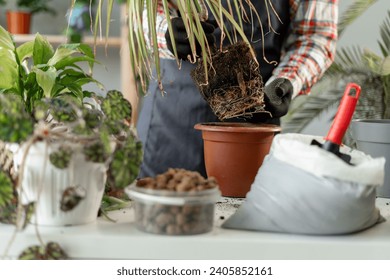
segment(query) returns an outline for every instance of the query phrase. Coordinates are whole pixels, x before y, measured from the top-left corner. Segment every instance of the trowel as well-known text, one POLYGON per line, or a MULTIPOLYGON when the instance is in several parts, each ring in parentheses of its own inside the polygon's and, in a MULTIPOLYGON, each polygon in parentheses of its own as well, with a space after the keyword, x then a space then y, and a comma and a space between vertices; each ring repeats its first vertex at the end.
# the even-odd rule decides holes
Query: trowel
POLYGON ((340 145, 342 144, 342 140, 348 128, 355 110, 358 99, 359 98, 361 89, 360 86, 354 83, 349 83, 346 88, 337 111, 334 119, 326 137, 325 138, 325 142, 321 143, 315 140, 312 140, 311 144, 319 146, 325 150, 333 153, 343 160, 350 165, 351 160, 351 156, 340 152, 340 145))

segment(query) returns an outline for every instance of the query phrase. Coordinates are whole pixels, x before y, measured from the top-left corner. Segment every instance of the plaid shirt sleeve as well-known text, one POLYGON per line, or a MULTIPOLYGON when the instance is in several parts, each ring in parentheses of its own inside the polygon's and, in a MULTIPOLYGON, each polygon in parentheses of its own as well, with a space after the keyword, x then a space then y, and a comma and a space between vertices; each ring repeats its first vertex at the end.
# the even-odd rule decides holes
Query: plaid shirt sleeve
MULTIPOLYGON (((159 53, 160 58, 169 59, 175 59, 174 55, 168 50, 165 38, 165 34, 168 26, 164 10, 163 9, 163 5, 160 0, 157 5, 158 5, 157 9, 156 26, 157 38, 159 53)), ((143 29, 147 44, 150 50, 152 50, 151 43, 149 35, 149 31, 148 27, 146 10, 144 8, 143 15, 143 29)), ((171 17, 177 16, 175 9, 171 9, 171 17)))
POLYGON ((285 52, 279 64, 274 71, 272 76, 268 82, 278 77, 288 78, 292 83, 294 90, 293 97, 302 94, 309 94, 311 88, 333 62, 336 49, 337 33, 338 7, 338 0, 290 0, 291 29, 286 41, 285 52))

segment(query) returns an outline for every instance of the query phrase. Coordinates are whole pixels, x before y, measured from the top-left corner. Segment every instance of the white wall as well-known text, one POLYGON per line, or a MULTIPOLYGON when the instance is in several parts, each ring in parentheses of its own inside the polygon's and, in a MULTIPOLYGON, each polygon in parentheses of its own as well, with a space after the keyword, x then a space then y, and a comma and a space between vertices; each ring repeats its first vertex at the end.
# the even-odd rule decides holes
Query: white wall
MULTIPOLYGON (((338 46, 342 47, 350 45, 358 45, 362 46, 367 47, 379 53, 379 48, 377 42, 379 35, 379 30, 380 26, 387 16, 388 11, 390 11, 390 0, 378 0, 377 3, 373 4, 367 11, 352 24, 349 26, 339 40, 338 46)), ((352 0, 339 0, 340 14, 346 10, 354 1, 352 0)))

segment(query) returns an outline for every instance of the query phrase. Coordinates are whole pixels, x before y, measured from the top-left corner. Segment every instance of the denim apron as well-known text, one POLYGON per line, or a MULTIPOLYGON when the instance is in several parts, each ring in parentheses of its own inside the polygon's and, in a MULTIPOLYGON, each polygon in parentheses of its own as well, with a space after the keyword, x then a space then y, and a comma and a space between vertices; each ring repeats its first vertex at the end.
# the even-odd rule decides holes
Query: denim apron
MULTIPOLYGON (((175 60, 161 59, 161 66, 162 81, 166 94, 163 96, 156 81, 150 81, 148 93, 144 98, 137 125, 138 134, 143 144, 144 158, 139 177, 152 176, 163 173, 169 168, 183 168, 189 170, 197 171, 205 177, 207 176, 204 164, 202 133, 194 129, 195 124, 203 122, 214 122, 219 121, 199 92, 190 76, 190 72, 194 67, 193 63, 183 62, 180 70, 175 60)), ((264 41, 265 54, 268 60, 279 62, 283 44, 290 24, 289 0, 271 1, 281 21, 275 16, 269 6, 270 20, 267 15, 267 10, 263 0, 252 1, 252 2, 260 16, 265 34, 264 41), (276 32, 269 31, 268 19, 272 22, 272 27, 276 32)), ((275 66, 264 61, 262 47, 261 35, 259 31, 252 39, 260 66, 260 71, 264 81, 269 79, 275 66)), ((252 24, 244 24, 244 30, 248 38, 251 38, 252 30, 252 24)), ((220 29, 215 30, 217 45, 219 45, 220 29)), ((260 25, 256 19, 253 30, 260 30, 260 25)), ((213 16, 209 12, 209 19, 213 21, 213 16)), ((225 6, 227 1, 223 0, 225 6)), ((225 39, 224 44, 228 43, 225 39)))

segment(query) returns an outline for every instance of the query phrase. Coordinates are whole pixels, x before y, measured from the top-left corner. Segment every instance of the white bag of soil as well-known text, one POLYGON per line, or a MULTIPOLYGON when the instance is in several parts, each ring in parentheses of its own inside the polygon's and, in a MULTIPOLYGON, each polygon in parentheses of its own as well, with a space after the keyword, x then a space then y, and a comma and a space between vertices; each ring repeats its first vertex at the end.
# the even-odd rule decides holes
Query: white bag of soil
POLYGON ((270 152, 266 157, 242 205, 221 227, 227 228, 290 233, 327 235, 334 234, 347 234, 368 228, 383 220, 375 205, 376 193, 376 187, 381 186, 384 180, 384 158, 373 158, 361 152, 345 146, 340 147, 340 152, 351 155, 351 166, 334 154, 310 143, 314 139, 323 144, 322 137, 290 133, 292 134, 279 134, 274 138, 270 152))

